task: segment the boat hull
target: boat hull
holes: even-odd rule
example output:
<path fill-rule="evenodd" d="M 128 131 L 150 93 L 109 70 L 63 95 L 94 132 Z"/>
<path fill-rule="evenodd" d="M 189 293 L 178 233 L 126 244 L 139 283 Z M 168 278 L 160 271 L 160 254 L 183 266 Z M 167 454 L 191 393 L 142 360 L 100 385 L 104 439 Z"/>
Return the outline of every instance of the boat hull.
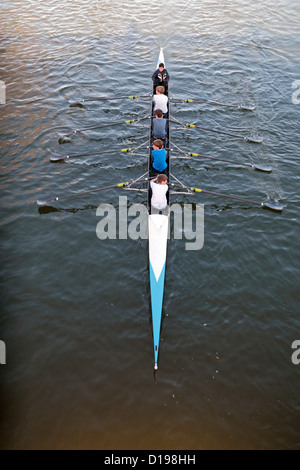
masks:
<path fill-rule="evenodd" d="M 149 260 L 150 282 L 151 300 L 152 318 L 154 353 L 155 370 L 158 368 L 158 356 L 159 348 L 162 313 L 164 292 L 165 278 L 167 247 L 169 224 L 169 215 L 149 214 L 148 217 L 149 241 Z"/>
<path fill-rule="evenodd" d="M 157 176 L 157 172 L 153 171 L 152 162 L 152 143 L 154 139 L 152 132 L 154 112 L 154 106 L 152 101 L 151 108 L 151 119 L 149 148 L 148 176 L 149 180 L 148 193 L 148 228 L 150 284 L 151 305 L 152 315 L 153 338 L 154 352 L 154 368 L 158 369 L 158 359 L 162 317 L 164 293 L 166 264 L 167 250 L 167 244 L 169 229 L 169 190 L 167 194 L 167 207 L 161 211 L 153 211 L 151 207 L 151 199 L 152 193 L 150 185 L 150 180 Z M 167 124 L 167 136 L 165 142 L 167 147 L 170 141 L 169 126 L 169 117 L 170 107 L 168 103 Z M 170 167 L 170 162 L 169 149 L 167 148 L 167 168 L 164 172 L 167 176 L 169 181 Z M 157 64 L 161 63 L 165 63 L 162 49 L 160 51 Z"/>

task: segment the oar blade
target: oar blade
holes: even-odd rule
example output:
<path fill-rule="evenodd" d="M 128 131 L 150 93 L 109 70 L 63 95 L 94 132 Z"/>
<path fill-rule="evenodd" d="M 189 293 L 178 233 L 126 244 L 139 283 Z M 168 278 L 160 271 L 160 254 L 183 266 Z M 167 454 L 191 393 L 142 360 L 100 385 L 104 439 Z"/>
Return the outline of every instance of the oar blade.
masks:
<path fill-rule="evenodd" d="M 261 144 L 263 141 L 263 139 L 258 137 L 259 138 L 249 137 L 244 137 L 244 139 L 248 142 L 257 144 Z"/>
<path fill-rule="evenodd" d="M 277 212 L 282 212 L 283 210 L 283 205 L 280 204 L 276 202 L 265 202 L 267 203 L 262 203 L 262 207 L 266 209 L 268 209 Z"/>
<path fill-rule="evenodd" d="M 239 109 L 243 111 L 254 111 L 256 108 L 256 106 L 247 106 L 239 105 L 238 108 Z"/>
<path fill-rule="evenodd" d="M 64 132 L 59 132 L 58 135 L 61 139 L 62 138 L 69 137 L 70 136 L 75 133 L 76 133 L 76 130 L 70 130 L 72 131 Z"/>
<path fill-rule="evenodd" d="M 86 109 L 86 105 L 85 107 L 82 103 L 78 102 L 70 102 L 69 106 L 72 107 L 77 107 Z M 81 100 L 84 101 L 86 100 Z"/>
<path fill-rule="evenodd" d="M 255 164 L 257 165 L 253 165 L 253 167 L 255 170 L 269 173 L 272 172 L 272 168 L 268 166 L 263 165 L 259 165 Z"/>
<path fill-rule="evenodd" d="M 57 198 L 53 197 L 45 197 L 47 198 L 39 199 L 36 201 L 38 206 L 44 206 L 48 204 L 50 202 L 55 200 Z"/>
<path fill-rule="evenodd" d="M 66 156 L 64 155 L 52 155 L 50 158 L 50 162 L 54 163 L 58 162 L 61 162 L 65 160 Z"/>

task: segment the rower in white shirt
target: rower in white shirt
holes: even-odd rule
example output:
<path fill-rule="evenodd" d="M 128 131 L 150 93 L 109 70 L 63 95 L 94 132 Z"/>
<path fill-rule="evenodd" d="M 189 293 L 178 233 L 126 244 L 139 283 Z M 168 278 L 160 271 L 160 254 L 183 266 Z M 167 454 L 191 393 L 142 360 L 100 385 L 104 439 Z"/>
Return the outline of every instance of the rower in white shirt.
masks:
<path fill-rule="evenodd" d="M 168 179 L 166 175 L 164 174 L 159 174 L 157 177 L 152 180 L 151 180 L 150 184 L 152 191 L 151 205 L 156 209 L 161 210 L 167 207 L 167 200 L 166 195 L 168 191 L 168 185 L 167 183 Z"/>
<path fill-rule="evenodd" d="M 154 113 L 156 109 L 161 109 L 164 114 L 166 114 L 168 110 L 167 104 L 168 102 L 168 95 L 167 97 L 164 93 L 165 90 L 163 86 L 160 86 L 156 87 L 156 93 L 153 97 L 154 105 Z"/>

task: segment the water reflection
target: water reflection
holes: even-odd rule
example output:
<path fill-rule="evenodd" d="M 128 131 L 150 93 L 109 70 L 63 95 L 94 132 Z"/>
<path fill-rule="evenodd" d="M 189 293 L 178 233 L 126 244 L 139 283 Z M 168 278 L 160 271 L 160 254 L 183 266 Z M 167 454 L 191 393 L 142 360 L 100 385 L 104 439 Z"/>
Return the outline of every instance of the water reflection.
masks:
<path fill-rule="evenodd" d="M 8 103 L 0 109 L 1 139 L 1 277 L 2 297 L 1 334 L 9 348 L 4 380 L 3 446 L 7 448 L 112 448 L 162 446 L 169 448 L 206 448 L 295 447 L 299 438 L 296 408 L 299 402 L 296 371 L 287 352 L 298 325 L 297 275 L 299 264 L 297 213 L 298 176 L 295 156 L 299 154 L 298 108 L 291 103 L 292 80 L 298 78 L 299 22 L 299 1 L 276 2 L 169 0 L 165 2 L 138 0 L 119 2 L 89 0 L 7 1 L 1 2 L 1 77 L 7 84 Z M 36 200 L 44 194 L 60 194 L 76 189 L 85 190 L 131 179 L 144 171 L 145 160 L 129 160 L 117 154 L 96 164 L 51 165 L 49 155 L 62 152 L 58 139 L 59 130 L 91 126 L 149 112 L 148 103 L 97 104 L 70 108 L 70 100 L 80 102 L 81 97 L 147 94 L 159 45 L 164 45 L 173 95 L 178 96 L 257 105 L 253 114 L 198 106 L 174 105 L 172 111 L 180 121 L 201 123 L 204 127 L 240 130 L 265 137 L 260 147 L 223 137 L 173 129 L 172 139 L 179 147 L 239 161 L 272 165 L 271 175 L 219 165 L 213 167 L 197 162 L 184 163 L 172 162 L 172 172 L 186 183 L 248 197 L 281 198 L 290 203 L 281 216 L 235 202 L 228 204 L 208 197 L 197 200 L 205 204 L 205 245 L 197 255 L 186 253 L 180 241 L 169 246 L 160 372 L 154 384 L 152 373 L 152 350 L 146 244 L 131 241 L 101 243 L 96 236 L 96 209 L 100 199 L 86 198 L 77 204 L 37 207 Z M 73 154 L 142 144 L 148 137 L 148 129 L 122 129 L 80 134 L 62 147 Z M 100 201 L 112 202 L 108 193 Z M 182 195 L 185 203 L 195 202 Z"/>

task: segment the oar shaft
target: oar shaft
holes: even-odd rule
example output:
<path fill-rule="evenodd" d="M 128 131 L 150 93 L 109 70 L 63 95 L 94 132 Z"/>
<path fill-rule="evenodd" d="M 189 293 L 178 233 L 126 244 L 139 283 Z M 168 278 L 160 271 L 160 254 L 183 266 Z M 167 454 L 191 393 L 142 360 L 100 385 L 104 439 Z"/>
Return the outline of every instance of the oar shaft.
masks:
<path fill-rule="evenodd" d="M 257 140 L 258 139 L 253 139 L 249 137 L 246 137 L 239 135 L 223 131 L 213 129 L 209 128 L 205 128 L 197 125 L 188 123 L 184 123 L 170 119 L 169 121 L 176 124 L 184 126 L 190 128 L 197 128 L 206 131 L 212 132 L 214 133 L 226 135 L 237 138 L 242 139 L 249 142 L 257 143 L 261 143 L 261 139 Z"/>
<path fill-rule="evenodd" d="M 92 189 L 90 190 L 66 195 L 62 196 L 51 197 L 37 200 L 37 204 L 40 206 L 46 205 L 48 203 L 52 201 L 56 201 L 69 198 L 74 197 L 80 196 L 92 193 L 119 187 L 124 187 L 138 182 L 142 182 L 148 180 L 148 178 L 142 178 L 144 179 L 139 179 L 127 182 L 124 182 L 104 187 Z"/>
<path fill-rule="evenodd" d="M 188 187 L 184 185 L 179 185 L 172 183 L 173 186 L 179 187 L 184 189 L 188 189 L 193 192 L 196 192 L 210 194 L 216 196 L 223 197 L 231 199 L 238 200 L 244 202 L 250 203 L 258 205 L 263 206 L 263 203 L 262 203 L 255 201 L 250 200 L 235 196 L 232 196 L 220 193 L 210 191 L 194 187 Z"/>
<path fill-rule="evenodd" d="M 151 95 L 147 94 L 149 95 L 135 95 L 116 97 L 112 97 L 108 98 L 104 97 L 99 97 L 91 99 L 83 99 L 80 101 L 85 102 L 97 101 L 106 100 L 104 101 L 112 100 L 129 99 L 136 99 L 144 97 L 148 97 Z"/>
<path fill-rule="evenodd" d="M 225 107 L 229 107 L 238 109 L 243 110 L 249 110 L 253 111 L 255 109 L 254 105 L 253 107 L 249 107 L 241 105 L 228 104 L 212 101 L 206 101 L 208 100 L 203 101 L 191 99 L 185 99 L 175 98 L 171 98 L 171 101 L 177 101 L 187 103 L 207 104 L 212 105 Z"/>
<path fill-rule="evenodd" d="M 94 192 L 98 192 L 104 190 L 113 189 L 111 188 L 121 187 L 125 186 L 129 184 L 128 182 L 124 183 L 121 183 L 100 188 L 92 189 L 93 190 L 84 191 L 77 193 L 67 195 L 59 197 L 55 197 L 55 200 L 59 200 L 77 196 L 80 196 Z"/>
<path fill-rule="evenodd" d="M 196 127 L 202 130 L 203 130 L 216 133 L 230 136 L 238 138 L 245 140 L 245 137 L 243 136 L 238 135 L 223 131 L 216 130 L 208 128 L 201 127 L 199 126 L 195 126 L 191 124 L 186 124 L 187 127 Z"/>
<path fill-rule="evenodd" d="M 102 128 L 115 126 L 123 124 L 129 124 L 147 119 L 149 119 L 149 117 L 143 117 L 145 118 L 131 119 L 114 123 L 107 124 L 99 126 L 92 127 L 88 128 L 78 129 L 72 132 L 84 131 L 98 129 Z"/>
<path fill-rule="evenodd" d="M 212 101 L 203 101 L 191 99 L 183 99 L 171 98 L 171 101 L 177 101 L 187 103 L 207 104 L 208 104 L 220 106 L 229 107 L 239 108 L 239 106 L 237 105 L 225 104 Z"/>
<path fill-rule="evenodd" d="M 276 202 L 274 203 L 270 201 L 271 202 L 266 202 L 264 203 L 251 200 L 235 196 L 228 195 L 211 191 L 205 190 L 199 188 L 193 187 L 188 187 L 184 185 L 181 184 L 171 183 L 172 186 L 178 187 L 183 189 L 187 189 L 193 192 L 197 192 L 201 193 L 202 192 L 204 193 L 231 199 L 236 200 L 247 203 L 248 204 L 254 204 L 266 209 L 269 209 L 276 212 L 280 212 L 283 210 L 283 206 L 279 204 Z"/>
<path fill-rule="evenodd" d="M 90 156 L 106 154 L 112 153 L 117 151 L 115 150 L 111 150 L 109 151 L 104 151 L 89 153 L 65 155 L 55 155 L 55 157 L 59 157 L 62 159 L 74 158 L 77 157 Z"/>
<path fill-rule="evenodd" d="M 204 193 L 222 197 L 228 198 L 240 201 L 254 204 L 262 206 L 263 204 L 259 202 L 246 199 L 235 196 L 230 196 L 220 193 L 218 193 L 206 190 L 203 190 L 199 188 L 192 188 L 194 187 L 190 188 L 193 192 L 202 192 Z"/>
<path fill-rule="evenodd" d="M 85 128 L 76 129 L 67 133 L 62 134 L 66 136 L 77 133 L 78 132 L 93 130 L 98 129 L 109 127 L 116 126 L 124 124 L 131 124 L 135 122 L 138 122 L 143 120 L 150 119 L 150 118 L 148 115 L 147 117 L 135 119 L 131 119 L 123 121 L 119 121 L 115 123 L 113 123 L 102 125 Z"/>
<path fill-rule="evenodd" d="M 270 173 L 272 170 L 272 168 L 264 165 L 256 164 L 256 165 L 248 163 L 242 162 L 237 162 L 230 160 L 218 157 L 209 156 L 191 152 L 186 152 L 182 150 L 181 151 L 178 147 L 175 149 L 171 149 L 169 150 L 176 150 L 181 153 L 188 156 L 182 158 L 186 158 L 197 157 L 209 159 L 216 161 L 220 161 L 233 164 L 239 166 L 250 167 L 255 170 L 266 172 Z M 179 158 L 181 157 L 173 157 L 175 158 Z"/>
<path fill-rule="evenodd" d="M 92 130 L 108 127 L 111 127 L 123 124 L 126 122 L 124 121 L 119 121 L 121 122 L 112 123 L 99 126 L 93 126 L 93 127 L 77 129 L 71 132 L 77 133 L 75 132 L 78 132 Z"/>
<path fill-rule="evenodd" d="M 270 173 L 272 170 L 272 168 L 264 165 L 256 164 L 257 165 L 241 162 L 237 162 L 226 159 L 209 156 L 188 152 L 188 156 L 189 155 L 196 157 L 200 157 L 224 162 L 229 163 L 240 166 L 249 167 L 255 170 L 266 172 Z"/>
<path fill-rule="evenodd" d="M 237 165 L 248 167 L 253 167 L 253 165 L 245 163 L 231 161 L 231 160 L 220 158 L 205 155 L 189 152 L 187 154 L 193 157 L 199 157 L 213 160 L 218 161 L 226 162 L 227 163 L 231 163 Z"/>
<path fill-rule="evenodd" d="M 184 126 L 190 128 L 197 128 L 203 130 L 212 132 L 220 134 L 228 135 L 234 137 L 245 139 L 245 137 L 238 135 L 226 132 L 213 129 L 209 128 L 205 128 L 194 124 L 178 122 L 174 120 L 170 120 L 170 122 Z"/>
<path fill-rule="evenodd" d="M 114 153 L 118 152 L 129 153 L 139 149 L 148 149 L 149 147 L 148 145 L 147 147 L 129 148 L 118 149 L 116 150 L 101 151 L 90 153 L 77 154 L 65 155 L 54 155 L 50 157 L 50 162 L 54 163 L 66 160 L 67 159 L 80 157 L 89 156 L 101 155 Z"/>

